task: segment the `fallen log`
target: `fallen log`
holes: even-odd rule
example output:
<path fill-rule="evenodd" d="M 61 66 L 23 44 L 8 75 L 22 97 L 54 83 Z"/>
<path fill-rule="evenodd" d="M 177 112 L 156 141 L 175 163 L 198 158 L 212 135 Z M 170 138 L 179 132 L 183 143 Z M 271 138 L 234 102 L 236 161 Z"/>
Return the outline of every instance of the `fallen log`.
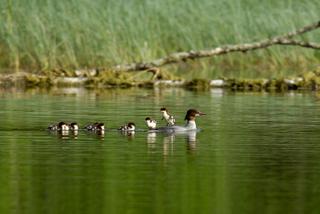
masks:
<path fill-rule="evenodd" d="M 227 45 L 206 50 L 198 50 L 196 51 L 192 50 L 184 52 L 179 52 L 173 53 L 167 56 L 147 62 L 143 62 L 120 65 L 115 66 L 111 69 L 117 72 L 126 71 L 126 72 L 133 71 L 140 71 L 147 70 L 163 66 L 169 64 L 171 64 L 190 59 L 195 59 L 207 57 L 211 57 L 230 53 L 235 52 L 246 52 L 270 47 L 275 45 L 296 46 L 313 49 L 320 50 L 320 44 L 310 42 L 293 40 L 292 37 L 306 33 L 314 30 L 320 28 L 320 20 L 318 22 L 308 25 L 291 32 L 282 35 L 267 39 L 264 39 L 258 42 L 240 44 L 232 45 Z"/>

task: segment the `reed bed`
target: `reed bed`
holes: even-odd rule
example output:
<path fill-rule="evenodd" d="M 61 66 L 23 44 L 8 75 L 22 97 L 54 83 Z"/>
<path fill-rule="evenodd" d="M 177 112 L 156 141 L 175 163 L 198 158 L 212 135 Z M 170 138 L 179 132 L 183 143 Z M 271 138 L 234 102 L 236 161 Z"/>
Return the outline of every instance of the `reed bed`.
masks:
<path fill-rule="evenodd" d="M 255 41 L 290 31 L 319 19 L 320 1 L 316 0 L 272 0 L 268 1 L 248 0 L 161 0 L 156 1 L 140 0 L 73 0 L 61 1 L 39 0 L 18 1 L 10 0 L 0 0 L 0 64 L 1 70 L 24 70 L 33 72 L 46 71 L 57 68 L 71 69 L 84 68 L 109 67 L 118 64 L 142 61 L 146 61 L 166 55 L 172 52 L 210 48 L 226 44 L 234 44 Z M 178 64 L 169 68 L 177 74 L 187 74 L 191 77 L 212 78 L 217 76 L 254 77 L 292 75 L 302 70 L 311 69 L 319 65 L 320 57 L 319 51 L 310 50 L 294 47 L 285 47 L 281 46 L 257 51 L 245 54 L 237 53 L 219 57 Z M 320 42 L 320 32 L 316 31 L 304 35 L 301 39 Z"/>

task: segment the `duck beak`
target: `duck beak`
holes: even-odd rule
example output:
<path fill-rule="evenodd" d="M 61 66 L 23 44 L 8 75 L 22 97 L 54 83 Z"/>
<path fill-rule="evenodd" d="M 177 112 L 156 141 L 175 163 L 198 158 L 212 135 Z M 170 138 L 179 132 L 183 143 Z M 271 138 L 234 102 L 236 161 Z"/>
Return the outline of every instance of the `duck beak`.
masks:
<path fill-rule="evenodd" d="M 198 114 L 199 116 L 206 115 L 206 114 L 202 112 L 198 112 Z"/>

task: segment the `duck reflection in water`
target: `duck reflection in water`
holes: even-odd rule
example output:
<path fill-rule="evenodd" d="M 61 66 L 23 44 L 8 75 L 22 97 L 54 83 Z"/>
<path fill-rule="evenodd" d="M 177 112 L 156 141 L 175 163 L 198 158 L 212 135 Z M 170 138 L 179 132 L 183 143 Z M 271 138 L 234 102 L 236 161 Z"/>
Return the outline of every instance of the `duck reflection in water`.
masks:
<path fill-rule="evenodd" d="M 147 135 L 148 151 L 155 151 L 156 149 L 156 140 L 159 135 L 163 136 L 163 144 L 162 142 L 163 148 L 163 155 L 167 156 L 168 155 L 172 155 L 174 152 L 174 143 L 176 139 L 177 138 L 184 137 L 186 141 L 186 145 L 187 151 L 194 151 L 196 150 L 197 140 L 197 132 L 200 130 L 189 130 L 191 131 L 181 132 L 165 132 L 149 131 Z"/>
<path fill-rule="evenodd" d="M 59 138 L 64 139 L 69 139 L 69 130 L 62 130 L 57 132 Z"/>
<path fill-rule="evenodd" d="M 130 140 L 134 138 L 135 135 L 135 131 L 121 130 L 120 129 L 119 133 L 124 136 L 128 137 L 129 140 L 130 138 Z"/>
<path fill-rule="evenodd" d="M 73 130 L 75 131 L 71 131 L 70 137 L 72 137 L 74 139 L 78 139 L 78 130 Z"/>
<path fill-rule="evenodd" d="M 155 132 L 148 132 L 147 135 L 147 139 L 148 153 L 156 153 L 156 143 L 157 133 Z"/>
<path fill-rule="evenodd" d="M 189 131 L 187 135 L 185 136 L 186 138 L 186 142 L 188 152 L 189 151 L 194 151 L 196 150 L 197 138 L 197 132 L 199 131 L 194 130 L 193 131 Z"/>
<path fill-rule="evenodd" d="M 87 130 L 86 135 L 90 136 L 94 136 L 92 137 L 99 139 L 104 139 L 105 134 L 105 130 L 96 130 L 94 131 L 88 131 Z"/>
<path fill-rule="evenodd" d="M 54 135 L 61 139 L 78 139 L 78 131 L 66 130 L 60 130 L 58 131 L 50 131 L 50 134 L 53 135 Z"/>
<path fill-rule="evenodd" d="M 174 151 L 174 145 L 175 135 L 173 134 L 170 134 L 166 135 L 163 139 L 163 155 L 166 156 L 170 154 L 172 155 Z"/>
<path fill-rule="evenodd" d="M 95 134 L 97 138 L 102 139 L 104 139 L 105 134 L 105 130 L 97 130 L 93 132 L 95 133 L 93 134 Z"/>
<path fill-rule="evenodd" d="M 155 132 L 148 132 L 147 137 L 147 143 L 151 145 L 155 144 L 156 142 L 157 133 Z"/>

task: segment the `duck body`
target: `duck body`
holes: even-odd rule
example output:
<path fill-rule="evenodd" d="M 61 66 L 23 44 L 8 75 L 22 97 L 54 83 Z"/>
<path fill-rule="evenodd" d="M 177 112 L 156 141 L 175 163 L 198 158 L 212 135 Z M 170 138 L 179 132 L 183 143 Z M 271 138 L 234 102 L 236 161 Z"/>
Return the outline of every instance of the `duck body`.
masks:
<path fill-rule="evenodd" d="M 194 131 L 198 129 L 195 127 L 187 126 L 183 126 L 173 125 L 175 126 L 171 126 L 161 127 L 155 130 L 158 130 L 160 132 L 181 132 Z"/>

